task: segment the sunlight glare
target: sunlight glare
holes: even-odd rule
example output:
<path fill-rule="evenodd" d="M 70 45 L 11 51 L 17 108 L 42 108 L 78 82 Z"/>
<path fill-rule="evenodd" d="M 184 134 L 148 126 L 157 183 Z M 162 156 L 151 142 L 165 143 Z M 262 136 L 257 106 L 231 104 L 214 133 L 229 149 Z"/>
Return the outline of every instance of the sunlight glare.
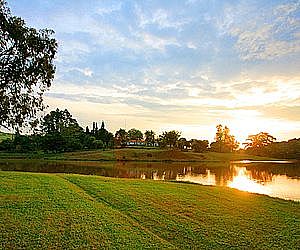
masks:
<path fill-rule="evenodd" d="M 251 176 L 250 175 L 246 169 L 246 167 L 235 167 L 235 171 L 237 171 L 237 175 L 233 177 L 232 181 L 229 181 L 227 185 L 228 186 L 232 188 L 238 189 L 244 191 L 255 193 L 270 195 L 271 193 L 270 189 L 263 185 L 258 183 L 253 180 L 251 180 Z"/>

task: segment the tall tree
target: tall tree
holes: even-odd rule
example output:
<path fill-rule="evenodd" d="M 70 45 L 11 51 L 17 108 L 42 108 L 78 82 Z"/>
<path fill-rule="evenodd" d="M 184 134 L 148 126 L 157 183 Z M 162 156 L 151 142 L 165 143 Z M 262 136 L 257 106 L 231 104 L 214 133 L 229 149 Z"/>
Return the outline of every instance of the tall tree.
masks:
<path fill-rule="evenodd" d="M 111 147 L 113 143 L 113 134 L 109 132 L 109 131 L 105 129 L 105 126 L 104 121 L 102 121 L 101 126 L 99 130 L 98 129 L 96 130 L 95 135 L 95 136 L 97 140 L 101 140 L 103 143 L 104 148 Z M 97 126 L 95 127 L 97 128 Z"/>
<path fill-rule="evenodd" d="M 145 136 L 145 141 L 147 145 L 149 145 L 154 146 L 155 142 L 155 132 L 151 130 L 146 130 L 144 134 Z"/>
<path fill-rule="evenodd" d="M 211 149 L 212 151 L 221 152 L 231 152 L 237 149 L 239 145 L 239 143 L 235 140 L 235 136 L 234 136 L 230 134 L 230 129 L 226 126 L 223 128 L 224 127 L 220 124 L 216 126 L 217 132 L 216 130 L 215 141 L 216 142 L 212 142 L 211 145 Z"/>
<path fill-rule="evenodd" d="M 81 149 L 82 145 L 81 141 L 83 134 L 84 136 L 83 130 L 78 123 L 72 116 L 67 109 L 63 110 L 55 109 L 57 110 L 51 112 L 45 116 L 42 122 L 42 132 L 45 134 L 44 139 L 44 148 L 54 151 L 69 151 L 79 149 Z"/>
<path fill-rule="evenodd" d="M 31 119 L 36 119 L 36 114 L 40 111 L 44 109 L 43 100 L 43 94 L 51 85 L 55 71 L 55 67 L 53 62 L 57 49 L 57 42 L 52 36 L 54 32 L 47 29 L 36 31 L 38 30 L 26 26 L 24 21 L 18 17 L 12 16 L 5 0 L 0 0 L 0 126 L 8 128 L 17 128 L 29 123 Z"/>
<path fill-rule="evenodd" d="M 181 132 L 173 130 L 168 132 L 167 131 L 163 132 L 163 134 L 159 136 L 159 143 L 161 147 L 165 147 L 176 148 L 178 143 L 178 141 L 181 135 Z"/>
<path fill-rule="evenodd" d="M 115 141 L 117 146 L 121 146 L 121 147 L 125 146 L 128 140 L 128 138 L 127 133 L 125 129 L 121 129 L 121 127 L 117 132 L 116 130 L 115 137 Z"/>

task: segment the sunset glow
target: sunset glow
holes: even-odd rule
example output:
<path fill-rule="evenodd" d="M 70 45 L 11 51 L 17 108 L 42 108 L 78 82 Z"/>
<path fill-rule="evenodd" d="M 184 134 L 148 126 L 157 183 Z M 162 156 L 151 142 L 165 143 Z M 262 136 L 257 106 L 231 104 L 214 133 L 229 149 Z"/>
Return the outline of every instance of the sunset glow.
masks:
<path fill-rule="evenodd" d="M 240 168 L 238 167 L 234 169 L 237 171 L 237 175 L 234 176 L 232 180 L 228 182 L 227 186 L 238 189 L 244 191 L 256 193 L 269 195 L 271 194 L 271 190 L 266 186 L 263 185 L 252 179 L 245 167 Z"/>

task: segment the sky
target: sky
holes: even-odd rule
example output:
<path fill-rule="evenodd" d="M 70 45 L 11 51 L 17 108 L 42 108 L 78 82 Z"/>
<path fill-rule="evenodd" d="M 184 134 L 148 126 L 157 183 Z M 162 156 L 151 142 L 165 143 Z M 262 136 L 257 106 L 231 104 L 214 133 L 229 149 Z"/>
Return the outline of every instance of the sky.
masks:
<path fill-rule="evenodd" d="M 182 136 L 188 139 L 206 139 L 213 141 L 217 124 L 227 125 L 240 142 L 244 142 L 248 135 L 267 131 L 279 141 L 300 137 L 300 1 L 283 1 L 193 0 L 122 1 L 70 0 L 12 0 L 8 3 L 13 15 L 22 17 L 27 25 L 39 29 L 46 28 L 53 29 L 59 46 L 55 61 L 56 73 L 52 86 L 45 96 L 45 100 L 51 110 L 57 108 L 68 109 L 83 127 L 91 125 L 93 121 L 105 121 L 107 129 L 114 132 L 120 128 L 137 128 L 143 131 L 153 129 L 157 134 L 174 129 L 182 132 Z"/>

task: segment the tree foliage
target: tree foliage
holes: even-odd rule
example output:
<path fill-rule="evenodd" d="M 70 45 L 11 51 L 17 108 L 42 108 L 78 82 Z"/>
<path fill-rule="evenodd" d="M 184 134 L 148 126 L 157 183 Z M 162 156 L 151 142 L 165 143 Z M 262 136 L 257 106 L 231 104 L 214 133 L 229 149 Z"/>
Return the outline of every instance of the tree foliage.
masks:
<path fill-rule="evenodd" d="M 51 30 L 45 29 L 37 31 L 38 30 L 26 26 L 24 21 L 18 17 L 12 16 L 4 0 L 0 0 L 0 125 L 9 128 L 15 128 L 20 127 L 35 117 L 38 112 L 44 108 L 43 101 L 43 93 L 49 88 L 54 77 L 55 69 L 53 62 L 57 48 L 57 42 L 52 36 L 54 32 Z"/>
<path fill-rule="evenodd" d="M 143 138 L 143 134 L 140 130 L 134 128 L 130 129 L 127 133 L 129 141 L 130 140 L 142 140 Z"/>
<path fill-rule="evenodd" d="M 79 125 L 77 121 L 72 116 L 67 109 L 63 110 L 55 109 L 57 110 L 51 112 L 45 116 L 42 122 L 42 131 L 44 134 L 44 149 L 52 151 L 68 151 L 81 149 L 82 147 L 81 141 L 83 133 L 83 129 Z"/>
<path fill-rule="evenodd" d="M 191 140 L 191 146 L 193 151 L 199 153 L 200 153 L 204 152 L 208 150 L 208 146 L 209 144 L 208 140 L 197 140 L 193 139 L 195 140 Z"/>
<path fill-rule="evenodd" d="M 246 141 L 248 142 L 244 143 L 245 145 L 245 149 L 250 149 L 248 148 L 255 149 L 261 148 L 270 144 L 276 141 L 276 138 L 269 134 L 270 133 L 265 132 L 261 132 L 255 135 L 249 135 Z"/>
<path fill-rule="evenodd" d="M 211 145 L 211 150 L 217 152 L 231 152 L 237 149 L 239 145 L 239 143 L 235 140 L 235 136 L 231 135 L 230 133 L 230 129 L 226 126 L 224 127 L 220 124 L 216 126 L 217 131 L 215 137 L 215 142 L 212 142 Z"/>
<path fill-rule="evenodd" d="M 125 129 L 120 128 L 117 132 L 116 130 L 115 137 L 115 142 L 117 146 L 121 146 L 121 147 L 125 146 L 128 140 L 128 135 Z"/>
<path fill-rule="evenodd" d="M 95 138 L 97 141 L 101 141 L 102 143 L 102 147 L 100 147 L 101 143 L 97 143 L 98 146 L 96 148 L 112 147 L 114 143 L 114 138 L 113 134 L 108 131 L 105 127 L 104 120 L 103 122 L 102 120 L 100 129 L 98 129 L 98 125 L 97 122 L 93 122 L 93 128 L 91 132 L 91 133 Z M 94 144 L 96 145 L 95 142 Z"/>
<path fill-rule="evenodd" d="M 155 142 L 155 132 L 151 130 L 146 130 L 144 134 L 145 136 L 145 141 L 147 145 L 154 146 Z"/>
<path fill-rule="evenodd" d="M 173 130 L 168 132 L 167 131 L 163 132 L 163 134 L 159 136 L 159 143 L 161 147 L 163 147 L 176 148 L 177 146 L 178 141 L 181 135 L 182 134 L 178 131 Z"/>

